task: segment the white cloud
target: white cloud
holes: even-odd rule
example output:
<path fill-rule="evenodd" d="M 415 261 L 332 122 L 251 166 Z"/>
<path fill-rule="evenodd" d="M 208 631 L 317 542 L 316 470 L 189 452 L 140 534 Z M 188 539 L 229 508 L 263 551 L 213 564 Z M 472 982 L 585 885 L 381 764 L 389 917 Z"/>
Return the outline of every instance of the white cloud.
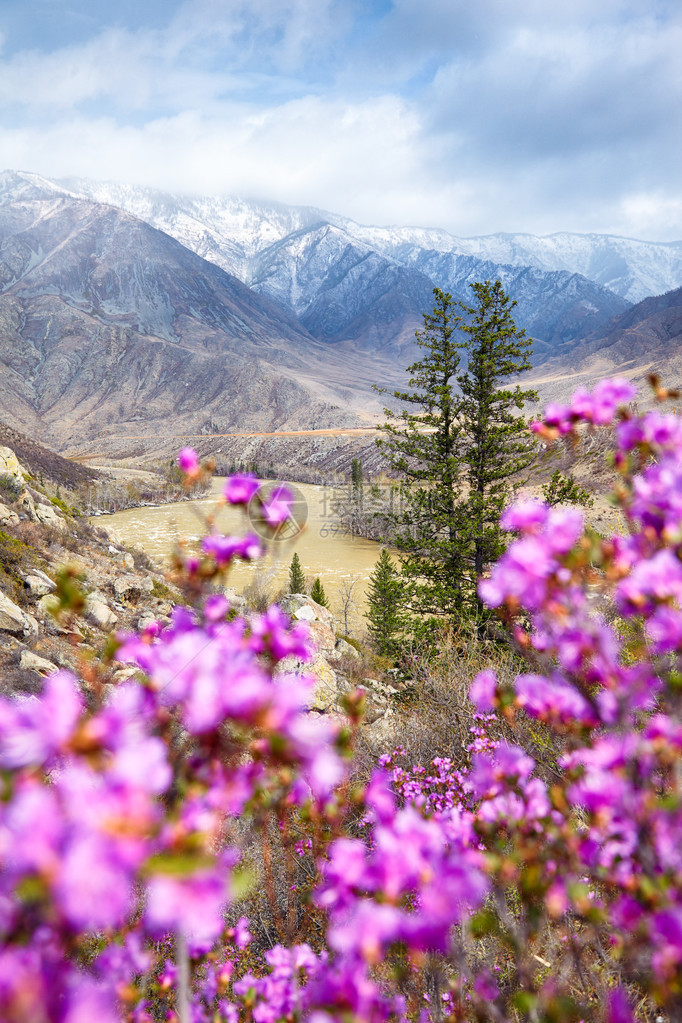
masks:
<path fill-rule="evenodd" d="M 682 15 L 676 2 L 627 0 L 575 0 L 555 5 L 542 0 L 479 0 L 476 4 L 439 0 L 395 0 L 387 16 L 362 0 L 189 0 L 170 10 L 167 25 L 135 29 L 104 28 L 81 45 L 10 53 L 0 60 L 0 105 L 8 111 L 0 135 L 3 164 L 56 176 L 80 175 L 125 180 L 178 191 L 240 193 L 321 206 L 366 222 L 440 225 L 462 234 L 510 230 L 604 230 L 657 238 L 681 237 L 680 176 L 682 141 L 675 123 L 682 96 L 678 57 L 682 47 Z"/>

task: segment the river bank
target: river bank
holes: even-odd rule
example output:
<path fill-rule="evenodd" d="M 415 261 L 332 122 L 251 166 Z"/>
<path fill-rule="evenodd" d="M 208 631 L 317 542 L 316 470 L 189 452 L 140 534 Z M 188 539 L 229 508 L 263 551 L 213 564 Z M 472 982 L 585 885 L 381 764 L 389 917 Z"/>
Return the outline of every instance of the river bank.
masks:
<path fill-rule="evenodd" d="M 305 505 L 305 521 L 300 517 L 301 530 L 297 535 L 271 543 L 266 557 L 253 564 L 236 564 L 231 571 L 229 582 L 239 593 L 252 586 L 273 596 L 287 584 L 290 561 L 294 552 L 298 553 L 304 572 L 311 580 L 319 575 L 333 610 L 343 615 L 344 594 L 352 587 L 352 600 L 346 597 L 349 629 L 356 634 L 363 632 L 367 585 L 381 548 L 376 542 L 355 536 L 343 528 L 340 515 L 344 491 L 334 488 L 301 483 L 296 489 Z M 229 534 L 242 534 L 252 527 L 243 511 L 219 503 L 225 477 L 213 477 L 206 495 L 192 500 L 154 506 L 142 506 L 90 519 L 95 524 L 103 525 L 114 541 L 124 545 L 137 547 L 160 565 L 167 564 L 177 544 L 195 547 L 210 528 Z"/>

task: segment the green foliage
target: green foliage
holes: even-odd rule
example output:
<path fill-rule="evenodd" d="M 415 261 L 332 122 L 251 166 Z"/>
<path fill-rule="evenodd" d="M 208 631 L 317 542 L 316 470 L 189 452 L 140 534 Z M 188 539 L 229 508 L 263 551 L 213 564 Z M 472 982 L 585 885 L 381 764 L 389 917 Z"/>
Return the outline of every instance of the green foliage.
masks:
<path fill-rule="evenodd" d="M 498 520 L 509 497 L 509 478 L 532 462 L 533 443 L 520 412 L 525 402 L 536 398 L 535 392 L 503 384 L 507 378 L 530 368 L 528 356 L 531 342 L 515 325 L 511 315 L 512 306 L 499 281 L 471 284 L 475 299 L 473 307 L 453 300 L 451 295 L 434 288 L 436 303 L 432 314 L 424 314 L 424 328 L 415 335 L 424 357 L 409 367 L 409 390 L 392 394 L 407 407 L 397 415 L 385 410 L 390 420 L 381 427 L 386 436 L 377 442 L 388 460 L 404 480 L 400 510 L 389 517 L 394 531 L 392 542 L 400 550 L 402 575 L 409 586 L 409 607 L 420 615 L 447 616 L 454 620 L 484 615 L 476 590 L 477 579 L 488 564 L 496 560 L 505 548 Z M 466 353 L 466 369 L 460 369 L 461 353 Z"/>
<path fill-rule="evenodd" d="M 542 487 L 543 500 L 551 506 L 563 503 L 569 503 L 592 508 L 594 501 L 588 490 L 578 485 L 570 474 L 564 475 L 560 470 L 556 470 L 548 483 Z"/>
<path fill-rule="evenodd" d="M 0 529 L 0 587 L 10 598 L 19 603 L 24 603 L 24 597 L 25 591 L 21 571 L 38 565 L 41 561 L 35 549 L 21 540 L 5 532 Z"/>
<path fill-rule="evenodd" d="M 396 653 L 401 636 L 407 626 L 408 618 L 405 609 L 405 586 L 398 571 L 386 549 L 382 549 L 370 579 L 367 594 L 368 611 L 364 614 L 368 622 L 368 630 L 380 654 L 384 656 L 391 656 Z"/>
<path fill-rule="evenodd" d="M 328 608 L 329 604 L 322 584 L 319 577 L 316 577 L 311 588 L 310 595 L 313 601 L 322 606 Z"/>
<path fill-rule="evenodd" d="M 13 476 L 7 475 L 0 475 L 0 501 L 8 501 L 13 502 L 18 499 L 22 491 L 22 487 L 18 480 Z"/>
<path fill-rule="evenodd" d="M 152 579 L 152 587 L 151 594 L 154 598 L 161 599 L 177 599 L 178 594 L 174 594 L 166 584 L 156 579 Z"/>
<path fill-rule="evenodd" d="M 61 510 L 66 515 L 70 517 L 80 517 L 81 513 L 78 509 L 68 505 L 62 498 L 53 496 L 50 499 L 51 504 Z"/>
<path fill-rule="evenodd" d="M 305 594 L 306 590 L 306 582 L 305 577 L 298 553 L 294 553 L 289 569 L 289 592 Z"/>
<path fill-rule="evenodd" d="M 357 458 L 353 458 L 351 464 L 351 484 L 354 495 L 357 495 L 362 489 L 364 480 L 362 462 Z"/>

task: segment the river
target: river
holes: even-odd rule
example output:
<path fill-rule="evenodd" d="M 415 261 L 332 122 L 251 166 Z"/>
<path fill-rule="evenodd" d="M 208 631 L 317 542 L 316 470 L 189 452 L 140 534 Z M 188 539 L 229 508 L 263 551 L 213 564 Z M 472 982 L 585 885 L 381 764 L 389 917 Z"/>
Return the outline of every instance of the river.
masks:
<path fill-rule="evenodd" d="M 235 564 L 228 582 L 240 592 L 257 578 L 262 586 L 273 594 L 287 582 L 289 565 L 294 552 L 298 553 L 305 575 L 320 577 L 332 610 L 343 623 L 340 605 L 340 587 L 357 577 L 354 598 L 355 610 L 348 620 L 349 629 L 354 635 L 362 632 L 365 624 L 361 616 L 366 606 L 366 588 L 380 550 L 377 543 L 342 532 L 338 523 L 337 503 L 340 493 L 321 486 L 296 484 L 307 506 L 307 521 L 304 528 L 294 539 L 272 542 L 267 556 L 255 565 Z M 179 539 L 195 546 L 207 530 L 207 516 L 215 515 L 215 526 L 221 533 L 242 534 L 250 529 L 242 509 L 215 505 L 225 479 L 217 477 L 212 480 L 210 492 L 203 498 L 154 507 L 139 507 L 91 519 L 93 524 L 104 527 L 115 542 L 140 548 L 157 562 L 167 562 Z"/>

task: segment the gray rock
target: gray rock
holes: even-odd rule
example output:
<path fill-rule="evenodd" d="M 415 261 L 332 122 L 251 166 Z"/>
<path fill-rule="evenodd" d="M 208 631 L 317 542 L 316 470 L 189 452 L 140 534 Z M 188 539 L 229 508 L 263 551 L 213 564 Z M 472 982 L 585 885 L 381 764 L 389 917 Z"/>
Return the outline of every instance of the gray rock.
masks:
<path fill-rule="evenodd" d="M 0 630 L 16 635 L 37 635 L 39 630 L 38 622 L 33 616 L 26 613 L 5 594 L 0 592 Z"/>
<path fill-rule="evenodd" d="M 121 598 L 131 597 L 135 595 L 145 594 L 150 594 L 153 588 L 153 583 L 151 579 L 145 576 L 133 574 L 126 574 L 116 578 L 113 585 L 116 597 Z"/>
<path fill-rule="evenodd" d="M 36 606 L 36 614 L 42 619 L 51 618 L 59 605 L 59 599 L 53 596 L 46 594 L 39 599 Z"/>
<path fill-rule="evenodd" d="M 4 446 L 0 446 L 0 475 L 6 475 L 11 476 L 18 480 L 24 486 L 24 475 L 27 475 L 26 471 L 18 460 L 16 454 L 11 448 Z"/>
<path fill-rule="evenodd" d="M 278 602 L 283 611 L 296 620 L 319 621 L 333 628 L 335 621 L 333 614 L 326 608 L 316 603 L 312 598 L 305 594 L 288 594 Z"/>
<path fill-rule="evenodd" d="M 340 638 L 336 641 L 334 649 L 329 656 L 333 660 L 338 660 L 347 656 L 356 659 L 360 659 L 361 656 L 357 649 L 345 640 Z"/>
<path fill-rule="evenodd" d="M 64 519 L 51 504 L 34 503 L 35 519 L 42 524 L 64 530 L 67 528 L 66 523 Z"/>
<path fill-rule="evenodd" d="M 16 525 L 20 520 L 18 514 L 4 504 L 0 503 L 0 525 Z"/>
<path fill-rule="evenodd" d="M 31 572 L 24 577 L 24 582 L 32 595 L 39 597 L 52 593 L 56 589 L 56 585 L 43 571 L 34 568 Z"/>
<path fill-rule="evenodd" d="M 293 611 L 292 617 L 298 620 L 311 622 L 318 620 L 316 612 L 311 606 L 304 605 Z"/>
<path fill-rule="evenodd" d="M 136 625 L 136 629 L 140 631 L 157 624 L 158 620 L 157 616 L 151 612 L 146 612 L 137 619 Z"/>
<path fill-rule="evenodd" d="M 57 665 L 47 659 L 40 656 L 32 651 L 26 650 L 21 652 L 20 661 L 20 667 L 25 670 L 34 671 L 43 676 L 51 674 L 57 670 Z"/>
<path fill-rule="evenodd" d="M 237 613 L 246 613 L 248 610 L 248 603 L 246 599 L 243 595 L 238 593 L 234 587 L 222 587 L 221 591 L 228 600 L 232 608 L 234 608 Z"/>
<path fill-rule="evenodd" d="M 118 620 L 117 616 L 109 607 L 105 602 L 90 594 L 86 599 L 85 612 L 86 619 L 92 623 L 103 629 L 108 630 L 114 627 Z"/>

